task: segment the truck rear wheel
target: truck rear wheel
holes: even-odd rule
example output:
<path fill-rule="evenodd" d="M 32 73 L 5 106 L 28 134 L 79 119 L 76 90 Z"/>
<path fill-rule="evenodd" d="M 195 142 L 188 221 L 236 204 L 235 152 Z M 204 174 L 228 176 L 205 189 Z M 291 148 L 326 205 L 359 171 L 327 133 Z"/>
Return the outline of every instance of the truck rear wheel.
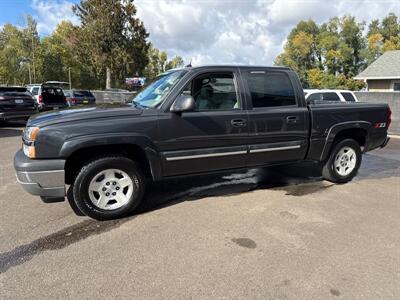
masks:
<path fill-rule="evenodd" d="M 361 163 L 362 157 L 360 145 L 356 141 L 352 139 L 344 139 L 335 144 L 332 150 L 328 159 L 324 165 L 322 170 L 322 174 L 323 178 L 329 181 L 337 183 L 345 183 L 353 179 L 353 178 L 357 173 Z"/>
<path fill-rule="evenodd" d="M 132 212 L 140 203 L 143 197 L 145 189 L 145 178 L 139 166 L 133 161 L 125 157 L 119 156 L 114 156 L 110 157 L 103 157 L 95 160 L 82 167 L 73 184 L 73 201 L 82 212 L 88 216 L 100 220 L 105 220 L 123 217 Z"/>

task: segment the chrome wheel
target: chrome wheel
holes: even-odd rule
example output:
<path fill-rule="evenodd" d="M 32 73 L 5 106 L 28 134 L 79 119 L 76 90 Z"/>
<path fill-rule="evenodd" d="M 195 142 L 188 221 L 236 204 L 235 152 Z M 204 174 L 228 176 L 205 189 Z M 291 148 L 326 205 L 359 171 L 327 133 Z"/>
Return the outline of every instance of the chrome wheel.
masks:
<path fill-rule="evenodd" d="M 343 147 L 337 154 L 335 158 L 334 164 L 334 168 L 339 175 L 342 176 L 346 176 L 350 174 L 354 169 L 356 165 L 357 161 L 357 157 L 355 152 L 352 148 L 348 147 Z"/>
<path fill-rule="evenodd" d="M 134 191 L 135 187 L 134 183 L 130 176 L 122 170 L 114 169 L 106 169 L 94 176 L 89 185 L 89 197 L 92 203 L 97 207 L 104 210 L 114 210 L 126 205 L 129 201 Z"/>

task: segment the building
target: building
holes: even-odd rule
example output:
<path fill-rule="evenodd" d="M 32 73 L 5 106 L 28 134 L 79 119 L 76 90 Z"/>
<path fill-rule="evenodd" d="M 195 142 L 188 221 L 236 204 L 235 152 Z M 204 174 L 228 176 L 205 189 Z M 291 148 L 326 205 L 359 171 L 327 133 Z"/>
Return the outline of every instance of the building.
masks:
<path fill-rule="evenodd" d="M 363 71 L 354 78 L 355 79 L 362 80 L 366 83 L 368 91 L 384 92 L 387 91 L 387 92 L 400 91 L 400 50 L 386 52 L 382 55 L 375 61 Z"/>

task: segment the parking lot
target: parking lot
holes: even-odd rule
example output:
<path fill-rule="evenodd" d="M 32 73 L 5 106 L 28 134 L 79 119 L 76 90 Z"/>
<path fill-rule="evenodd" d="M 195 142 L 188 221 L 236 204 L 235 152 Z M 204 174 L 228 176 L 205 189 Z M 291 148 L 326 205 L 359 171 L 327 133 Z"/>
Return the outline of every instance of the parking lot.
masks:
<path fill-rule="evenodd" d="M 400 299 L 400 139 L 392 139 L 387 147 L 364 155 L 361 169 L 356 179 L 346 185 L 338 185 L 322 180 L 311 170 L 303 166 L 257 169 L 226 174 L 167 181 L 149 185 L 145 201 L 137 215 L 120 220 L 101 222 L 75 215 L 67 202 L 44 204 L 38 198 L 25 193 L 16 181 L 12 165 L 12 156 L 20 146 L 21 125 L 0 127 L 0 256 L 0 299 L 75 298 L 196 299 L 246 298 L 271 299 Z"/>

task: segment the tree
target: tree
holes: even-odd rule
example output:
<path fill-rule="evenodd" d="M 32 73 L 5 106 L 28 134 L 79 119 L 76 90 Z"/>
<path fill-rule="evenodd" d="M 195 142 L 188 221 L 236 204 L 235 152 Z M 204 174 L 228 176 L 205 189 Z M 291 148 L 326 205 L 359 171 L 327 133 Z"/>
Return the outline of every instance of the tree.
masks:
<path fill-rule="evenodd" d="M 305 87 L 313 87 L 317 88 L 322 87 L 330 88 L 337 87 L 357 87 L 361 84 L 358 82 L 353 82 L 352 77 L 360 72 L 365 66 L 367 62 L 367 54 L 366 50 L 367 46 L 366 37 L 363 35 L 365 23 L 361 22 L 357 22 L 355 18 L 351 16 L 345 16 L 341 18 L 335 17 L 324 23 L 319 26 L 312 20 L 304 21 L 299 22 L 293 29 L 288 36 L 283 53 L 279 54 L 274 62 L 277 64 L 287 66 L 298 72 L 300 79 Z M 375 37 L 371 39 L 370 44 L 372 49 L 380 41 Z M 376 31 L 376 26 L 380 26 L 376 22 L 369 27 L 371 34 Z M 380 55 L 378 51 L 375 55 Z"/>
<path fill-rule="evenodd" d="M 167 70 L 177 68 L 183 67 L 184 66 L 184 62 L 183 58 L 179 56 L 175 56 L 174 58 L 167 62 L 165 69 Z"/>
<path fill-rule="evenodd" d="M 156 48 L 151 44 L 148 53 L 148 58 L 149 62 L 146 68 L 144 73 L 148 80 L 152 81 L 151 80 L 161 73 L 167 70 L 179 67 L 182 67 L 184 63 L 182 58 L 179 56 L 175 56 L 173 59 L 169 60 L 168 59 L 167 53 Z"/>
<path fill-rule="evenodd" d="M 393 37 L 398 37 L 400 34 L 400 24 L 398 23 L 398 19 L 396 15 L 393 13 L 389 13 L 388 16 L 383 19 L 382 22 L 380 33 L 381 33 L 385 41 L 389 40 Z"/>
<path fill-rule="evenodd" d="M 81 25 L 77 29 L 77 35 L 80 46 L 88 57 L 99 72 L 105 69 L 106 77 L 106 88 L 111 88 L 113 72 L 120 77 L 127 73 L 133 68 L 138 72 L 142 72 L 147 64 L 147 52 L 150 44 L 147 42 L 148 34 L 142 22 L 136 17 L 136 9 L 132 0 L 82 0 L 80 3 L 74 6 L 74 11 L 81 21 Z"/>
<path fill-rule="evenodd" d="M 33 55 L 32 51 L 36 52 L 36 49 L 32 50 L 31 46 L 33 38 L 34 43 L 37 37 L 34 30 L 36 24 L 32 23 L 28 30 L 18 28 L 10 24 L 5 24 L 3 28 L 0 32 L 0 80 L 6 84 L 18 84 L 22 85 L 28 82 L 30 76 L 32 80 L 32 74 L 29 73 L 36 68 L 32 68 L 34 60 L 32 56 Z"/>

